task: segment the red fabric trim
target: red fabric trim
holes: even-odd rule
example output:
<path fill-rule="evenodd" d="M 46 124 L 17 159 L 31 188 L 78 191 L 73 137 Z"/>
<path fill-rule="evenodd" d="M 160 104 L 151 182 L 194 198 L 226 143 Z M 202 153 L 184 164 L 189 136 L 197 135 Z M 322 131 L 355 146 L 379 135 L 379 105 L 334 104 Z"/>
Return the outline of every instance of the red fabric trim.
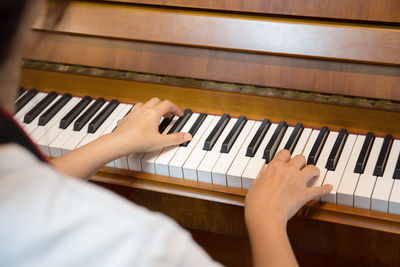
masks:
<path fill-rule="evenodd" d="M 0 108 L 0 113 L 10 121 L 11 121 L 14 126 L 22 133 L 25 138 L 34 148 L 38 153 L 47 163 L 51 165 L 51 163 L 46 155 L 44 155 L 38 147 L 27 134 L 24 130 L 19 124 L 13 117 L 12 115 L 1 107 Z"/>

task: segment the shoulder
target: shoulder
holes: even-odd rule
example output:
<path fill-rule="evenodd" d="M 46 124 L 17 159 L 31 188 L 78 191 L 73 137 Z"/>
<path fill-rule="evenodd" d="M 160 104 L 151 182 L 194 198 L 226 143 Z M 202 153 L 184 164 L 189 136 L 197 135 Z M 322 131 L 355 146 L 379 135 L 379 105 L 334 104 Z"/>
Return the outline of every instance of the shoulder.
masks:
<path fill-rule="evenodd" d="M 151 212 L 144 208 L 133 204 L 115 194 L 95 185 L 59 174 L 50 165 L 39 162 L 24 149 L 16 145 L 0 146 L 0 235 L 5 238 L 0 239 L 0 247 L 4 248 L 9 247 L 1 254 L 10 256 L 0 257 L 0 265 L 13 265 L 11 261 L 17 259 L 24 259 L 27 253 L 36 253 L 39 265 L 59 265 L 60 258 L 64 261 L 64 265 L 122 266 L 126 265 L 143 266 L 177 266 L 185 261 L 185 254 L 194 253 L 200 262 L 212 264 L 211 259 L 194 242 L 189 234 L 178 226 L 173 220 L 159 213 Z M 11 239 L 16 246 L 8 245 Z M 35 266 L 30 261 L 28 265 Z"/>

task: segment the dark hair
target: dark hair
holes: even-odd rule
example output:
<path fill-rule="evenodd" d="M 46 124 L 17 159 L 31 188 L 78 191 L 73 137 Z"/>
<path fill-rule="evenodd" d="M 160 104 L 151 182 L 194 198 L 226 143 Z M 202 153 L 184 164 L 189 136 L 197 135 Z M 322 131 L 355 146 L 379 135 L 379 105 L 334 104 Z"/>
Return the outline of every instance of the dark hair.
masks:
<path fill-rule="evenodd" d="M 24 12 L 25 8 L 27 4 L 27 0 L 0 0 L 0 67 L 3 65 L 10 53 L 13 39 L 17 31 Z M 47 10 L 46 15 L 47 22 L 51 25 L 55 26 L 62 18 L 64 11 L 68 4 L 69 0 L 55 0 L 53 4 L 49 5 Z"/>
<path fill-rule="evenodd" d="M 26 5 L 27 0 L 1 0 L 0 3 L 0 66 L 2 66 L 4 62 L 7 58 L 11 49 L 11 44 L 19 25 L 24 10 Z"/>

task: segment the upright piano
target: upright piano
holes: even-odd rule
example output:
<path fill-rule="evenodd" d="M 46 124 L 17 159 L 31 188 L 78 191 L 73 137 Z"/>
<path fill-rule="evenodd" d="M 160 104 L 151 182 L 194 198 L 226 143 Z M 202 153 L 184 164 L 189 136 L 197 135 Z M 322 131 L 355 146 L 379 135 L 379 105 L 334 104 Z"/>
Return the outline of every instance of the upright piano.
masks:
<path fill-rule="evenodd" d="M 400 132 L 400 0 L 244 0 L 217 1 L 205 0 L 184 1 L 174 0 L 105 0 L 100 1 L 71 1 L 61 21 L 56 26 L 46 20 L 55 4 L 49 1 L 31 32 L 25 51 L 20 85 L 26 88 L 35 88 L 43 92 L 69 93 L 77 97 L 88 95 L 93 98 L 102 97 L 106 100 L 116 99 L 124 103 L 144 102 L 154 96 L 171 100 L 183 108 L 190 108 L 193 113 L 205 113 L 211 116 L 222 116 L 225 112 L 233 119 L 244 116 L 255 125 L 266 119 L 278 128 L 280 121 L 284 121 L 284 129 L 294 131 L 297 123 L 315 133 L 315 139 L 326 129 L 337 136 L 346 129 L 344 137 L 353 140 L 353 145 L 348 148 L 338 141 L 337 149 L 358 161 L 360 156 L 350 156 L 350 152 L 358 146 L 366 161 L 356 176 L 355 187 L 360 181 L 363 171 L 371 173 L 369 197 L 373 198 L 384 177 L 390 188 L 386 190 L 386 203 L 350 195 L 349 205 L 343 205 L 335 195 L 332 199 L 308 202 L 288 224 L 288 233 L 298 261 L 303 266 L 400 266 L 400 217 L 396 200 L 400 198 L 396 193 L 398 188 L 394 173 L 400 166 L 397 160 Z M 244 199 L 250 182 L 239 175 L 238 184 L 233 185 L 226 175 L 222 183 L 212 180 L 177 178 L 158 171 L 145 171 L 113 162 L 91 177 L 90 182 L 107 188 L 149 209 L 165 213 L 191 232 L 194 238 L 216 260 L 228 266 L 251 266 L 251 252 L 244 221 Z M 354 172 L 348 160 L 339 160 L 342 170 L 336 185 L 336 190 Z M 382 176 L 375 173 L 377 158 L 381 158 Z M 322 149 L 321 157 L 328 159 L 330 151 Z M 326 141 L 321 135 L 321 140 L 333 145 L 337 138 Z M 326 179 L 332 170 L 327 170 L 321 180 Z M 368 157 L 375 157 L 374 163 L 367 163 Z M 242 145 L 235 148 L 236 152 L 245 150 Z M 290 138 L 282 132 L 277 138 Z"/>

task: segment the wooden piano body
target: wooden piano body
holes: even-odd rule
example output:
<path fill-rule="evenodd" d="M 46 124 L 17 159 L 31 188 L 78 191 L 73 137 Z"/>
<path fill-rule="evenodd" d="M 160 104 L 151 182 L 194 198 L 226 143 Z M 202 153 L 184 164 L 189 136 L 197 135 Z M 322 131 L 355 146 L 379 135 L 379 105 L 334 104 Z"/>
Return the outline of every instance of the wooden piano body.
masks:
<path fill-rule="evenodd" d="M 226 112 L 234 116 L 245 115 L 249 118 L 260 120 L 267 118 L 275 122 L 284 120 L 291 124 L 300 122 L 309 127 L 320 127 L 326 125 L 331 129 L 347 128 L 349 132 L 364 133 L 371 131 L 378 135 L 390 134 L 400 139 L 400 23 L 400 2 L 396 0 L 297 0 L 243 1 L 116 0 L 97 2 L 72 1 L 62 21 L 55 28 L 44 22 L 44 12 L 32 31 L 24 56 L 21 85 L 47 91 L 67 92 L 82 96 L 86 94 L 135 103 L 145 101 L 154 96 L 171 100 L 182 107 L 189 107 L 195 111 L 218 114 Z M 245 190 L 111 168 L 104 168 L 90 179 L 137 203 L 167 214 L 191 231 L 195 239 L 217 260 L 229 266 L 251 266 L 251 256 L 243 215 Z M 400 266 L 400 216 L 313 201 L 306 205 L 288 224 L 289 236 L 300 264 L 306 266 L 345 266 Z"/>

